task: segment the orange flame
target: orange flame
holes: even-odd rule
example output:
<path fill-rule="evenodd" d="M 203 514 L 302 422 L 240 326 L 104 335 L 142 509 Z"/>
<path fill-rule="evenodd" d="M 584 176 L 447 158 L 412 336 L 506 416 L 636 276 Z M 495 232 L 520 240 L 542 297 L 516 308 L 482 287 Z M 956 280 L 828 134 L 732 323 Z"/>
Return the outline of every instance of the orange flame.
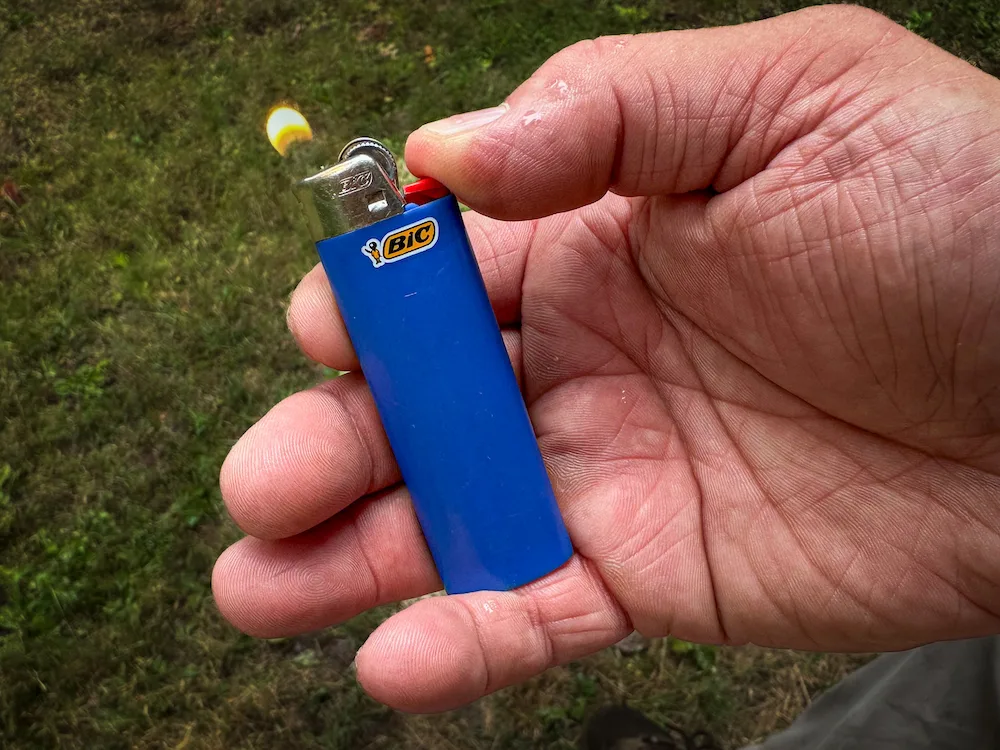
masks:
<path fill-rule="evenodd" d="M 295 109 L 285 106 L 279 106 L 271 111 L 267 119 L 266 130 L 270 142 L 279 153 L 283 156 L 287 155 L 288 150 L 294 143 L 311 140 L 313 135 L 311 128 L 304 116 Z"/>

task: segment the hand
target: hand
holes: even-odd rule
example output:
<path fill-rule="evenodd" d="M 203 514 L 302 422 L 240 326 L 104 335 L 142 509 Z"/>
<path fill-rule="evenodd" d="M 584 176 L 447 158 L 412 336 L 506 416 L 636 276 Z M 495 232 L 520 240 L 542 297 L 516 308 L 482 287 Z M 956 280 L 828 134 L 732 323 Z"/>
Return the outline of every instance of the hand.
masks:
<path fill-rule="evenodd" d="M 423 711 L 449 708 L 615 642 L 631 630 L 702 641 L 834 650 L 886 650 L 1000 630 L 1000 83 L 868 10 L 826 7 L 741 27 L 604 39 L 572 46 L 550 60 L 501 107 L 426 126 L 411 136 L 405 157 L 414 173 L 438 177 L 476 210 L 468 224 L 577 553 L 564 568 L 522 590 L 427 599 L 380 625 L 357 655 L 358 678 L 374 697 L 401 709 Z M 352 373 L 280 403 L 236 445 L 222 471 L 222 490 L 232 516 L 249 535 L 221 556 L 213 580 L 223 614 L 249 634 L 277 637 L 336 623 L 378 604 L 417 596 L 440 586 L 362 376 Z M 321 267 L 302 281 L 288 311 L 291 329 L 309 357 L 339 369 L 358 369 Z"/>

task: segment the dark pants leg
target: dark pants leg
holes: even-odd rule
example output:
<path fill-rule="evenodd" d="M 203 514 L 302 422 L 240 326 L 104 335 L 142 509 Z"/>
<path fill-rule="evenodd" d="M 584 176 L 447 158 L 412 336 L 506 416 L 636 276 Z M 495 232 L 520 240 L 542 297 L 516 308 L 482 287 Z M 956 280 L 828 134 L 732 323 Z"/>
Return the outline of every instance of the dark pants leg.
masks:
<path fill-rule="evenodd" d="M 767 740 L 755 750 L 840 750 L 848 748 L 859 750 L 1000 750 L 1000 637 L 934 644 L 910 651 L 882 656 L 850 676 L 819 698 L 786 730 Z"/>

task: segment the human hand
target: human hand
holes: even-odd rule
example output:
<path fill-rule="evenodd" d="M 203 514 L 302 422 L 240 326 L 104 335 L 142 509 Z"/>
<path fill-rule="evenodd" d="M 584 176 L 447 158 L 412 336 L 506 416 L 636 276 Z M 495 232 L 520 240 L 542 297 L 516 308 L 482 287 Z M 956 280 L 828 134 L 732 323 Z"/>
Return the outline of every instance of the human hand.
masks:
<path fill-rule="evenodd" d="M 739 27 L 603 39 L 570 47 L 550 60 L 499 109 L 426 126 L 411 136 L 405 156 L 413 173 L 437 177 L 477 211 L 466 220 L 577 552 L 568 565 L 513 593 L 487 592 L 423 600 L 383 622 L 357 655 L 358 678 L 373 697 L 404 710 L 447 709 L 618 641 L 632 629 L 693 640 L 832 650 L 886 650 L 1000 631 L 1000 94 L 1000 83 L 868 10 L 826 7 Z M 249 535 L 221 556 L 212 582 L 222 614 L 251 635 L 279 636 L 330 626 L 378 604 L 419 596 L 440 586 L 364 381 L 356 372 L 281 402 L 235 446 L 222 471 L 223 494 L 233 517 Z M 321 267 L 302 281 L 289 307 L 289 326 L 309 357 L 341 370 L 358 366 Z"/>

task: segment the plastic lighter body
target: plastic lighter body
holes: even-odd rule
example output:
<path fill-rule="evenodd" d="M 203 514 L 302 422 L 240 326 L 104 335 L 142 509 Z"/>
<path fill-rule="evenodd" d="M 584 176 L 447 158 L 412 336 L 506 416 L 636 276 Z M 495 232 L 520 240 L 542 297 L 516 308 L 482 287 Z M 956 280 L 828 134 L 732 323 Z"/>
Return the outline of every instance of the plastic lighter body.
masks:
<path fill-rule="evenodd" d="M 448 593 L 510 589 L 532 581 L 563 565 L 573 552 L 529 418 L 454 196 L 448 194 L 423 205 L 408 204 L 401 213 L 317 243 L 317 248 L 438 570 Z"/>

